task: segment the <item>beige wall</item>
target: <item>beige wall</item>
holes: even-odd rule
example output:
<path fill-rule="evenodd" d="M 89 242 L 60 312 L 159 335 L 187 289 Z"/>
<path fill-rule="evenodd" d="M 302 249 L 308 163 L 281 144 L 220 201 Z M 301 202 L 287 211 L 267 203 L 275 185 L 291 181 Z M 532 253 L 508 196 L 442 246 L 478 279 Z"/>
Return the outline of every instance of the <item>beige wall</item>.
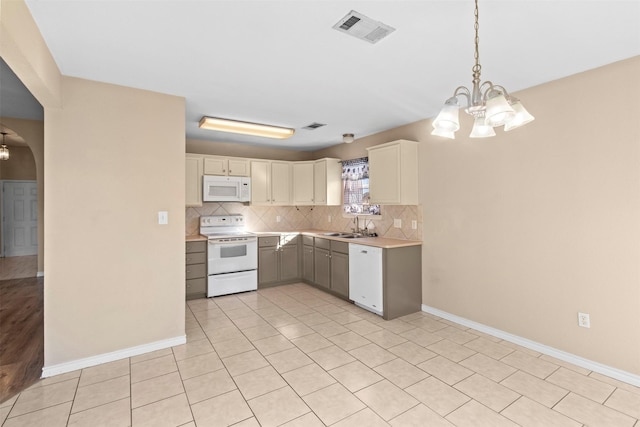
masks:
<path fill-rule="evenodd" d="M 36 171 L 36 167 L 34 157 L 29 147 L 23 147 L 11 146 L 9 149 L 10 155 L 9 159 L 0 163 L 0 179 L 5 180 L 36 180 L 37 176 Z"/>
<path fill-rule="evenodd" d="M 237 144 L 226 142 L 216 142 L 194 139 L 187 139 L 186 144 L 186 152 L 191 153 L 238 157 L 254 158 L 276 160 L 297 161 L 314 159 L 311 152 L 298 151 L 241 144 Z"/>
<path fill-rule="evenodd" d="M 640 94 L 640 57 L 628 60 L 522 91 L 519 96 L 537 120 L 525 127 L 485 140 L 474 140 L 462 135 L 452 142 L 424 136 L 421 154 L 421 198 L 424 208 L 423 300 L 430 306 L 608 365 L 640 375 L 640 120 L 640 104 L 635 94 Z M 591 329 L 578 328 L 577 311 L 591 314 Z M 471 123 L 465 123 L 462 129 L 468 133 Z"/>
<path fill-rule="evenodd" d="M 176 97 L 95 82 L 65 77 L 63 81 L 64 109 L 45 109 L 45 158 L 47 165 L 45 172 L 45 216 L 46 226 L 45 253 L 46 277 L 45 300 L 45 367 L 83 358 L 184 335 L 184 188 L 184 150 L 185 144 L 184 99 Z M 169 225 L 157 225 L 157 211 L 169 211 Z"/>
<path fill-rule="evenodd" d="M 44 273 L 44 122 L 37 120 L 31 120 L 2 117 L 0 120 L 4 125 L 11 129 L 22 137 L 28 145 L 35 163 L 37 184 L 38 200 L 38 273 Z"/>

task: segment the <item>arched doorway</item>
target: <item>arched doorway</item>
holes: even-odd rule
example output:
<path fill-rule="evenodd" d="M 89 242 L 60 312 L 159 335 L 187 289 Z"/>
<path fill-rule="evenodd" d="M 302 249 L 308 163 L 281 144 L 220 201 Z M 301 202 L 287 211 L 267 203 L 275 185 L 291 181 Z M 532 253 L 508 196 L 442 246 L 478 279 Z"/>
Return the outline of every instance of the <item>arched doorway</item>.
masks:
<path fill-rule="evenodd" d="M 0 195 L 0 249 L 0 280 L 12 279 L 37 276 L 38 235 L 37 230 L 38 205 L 37 174 L 35 160 L 30 149 L 23 139 L 12 130 L 0 123 L 0 131 L 3 135 L 3 141 L 9 155 L 8 159 L 0 158 L 0 186 L 2 191 Z"/>
<path fill-rule="evenodd" d="M 43 170 L 44 126 L 42 108 L 4 62 L 0 59 L 0 82 L 2 103 L 0 107 L 0 131 L 7 132 L 6 140 L 9 151 L 9 160 L 0 160 L 0 182 L 5 192 L 0 201 L 0 219 L 9 212 L 12 220 L 28 220 L 15 226 L 14 231 L 19 234 L 18 228 L 25 226 L 29 228 L 25 234 L 11 236 L 0 226 L 0 240 L 4 243 L 11 237 L 12 242 L 25 249 L 21 243 L 29 243 L 30 248 L 25 251 L 16 250 L 6 251 L 3 243 L 0 267 L 0 402 L 7 400 L 40 378 L 44 361 L 44 307 L 43 300 L 44 286 L 43 237 L 44 177 Z M 6 196 L 7 190 L 11 190 L 12 195 Z M 18 255 L 9 257 L 4 255 Z"/>

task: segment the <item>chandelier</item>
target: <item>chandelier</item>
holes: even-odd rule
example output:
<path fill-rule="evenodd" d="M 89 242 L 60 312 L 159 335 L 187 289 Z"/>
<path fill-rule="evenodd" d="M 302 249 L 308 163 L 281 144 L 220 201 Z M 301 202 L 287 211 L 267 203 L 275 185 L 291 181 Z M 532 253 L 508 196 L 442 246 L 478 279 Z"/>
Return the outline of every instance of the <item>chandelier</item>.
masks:
<path fill-rule="evenodd" d="M 9 158 L 9 150 L 5 142 L 5 138 L 7 134 L 6 132 L 1 132 L 2 136 L 2 143 L 0 146 L 0 160 L 8 160 Z"/>
<path fill-rule="evenodd" d="M 477 138 L 495 136 L 494 127 L 503 126 L 506 132 L 533 121 L 534 117 L 522 106 L 520 100 L 510 95 L 503 86 L 495 85 L 490 81 L 480 82 L 481 66 L 479 62 L 478 9 L 478 0 L 475 0 L 475 8 L 474 12 L 475 20 L 475 64 L 472 69 L 473 85 L 471 90 L 463 86 L 456 88 L 452 97 L 447 100 L 444 106 L 432 124 L 434 129 L 431 134 L 448 138 L 455 139 L 455 133 L 460 127 L 458 116 L 460 105 L 457 97 L 463 96 L 468 101 L 464 111 L 475 119 L 470 137 Z"/>

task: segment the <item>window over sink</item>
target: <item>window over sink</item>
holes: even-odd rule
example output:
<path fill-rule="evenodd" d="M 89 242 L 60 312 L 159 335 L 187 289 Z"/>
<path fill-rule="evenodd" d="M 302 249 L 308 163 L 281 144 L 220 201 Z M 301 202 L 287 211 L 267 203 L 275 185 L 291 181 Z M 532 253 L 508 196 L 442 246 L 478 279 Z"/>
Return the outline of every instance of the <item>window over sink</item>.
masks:
<path fill-rule="evenodd" d="M 347 214 L 360 215 L 380 215 L 380 205 L 372 204 L 369 203 L 370 196 L 369 191 L 369 166 L 368 157 L 342 161 L 343 204 L 343 212 Z"/>

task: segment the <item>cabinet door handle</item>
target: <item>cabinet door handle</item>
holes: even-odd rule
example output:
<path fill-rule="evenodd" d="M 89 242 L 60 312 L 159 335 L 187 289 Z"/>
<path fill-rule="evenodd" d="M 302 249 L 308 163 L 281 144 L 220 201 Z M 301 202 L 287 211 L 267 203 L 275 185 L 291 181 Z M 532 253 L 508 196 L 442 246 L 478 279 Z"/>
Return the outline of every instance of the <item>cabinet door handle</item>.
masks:
<path fill-rule="evenodd" d="M 366 254 L 369 252 L 365 250 L 361 250 L 361 253 Z"/>

